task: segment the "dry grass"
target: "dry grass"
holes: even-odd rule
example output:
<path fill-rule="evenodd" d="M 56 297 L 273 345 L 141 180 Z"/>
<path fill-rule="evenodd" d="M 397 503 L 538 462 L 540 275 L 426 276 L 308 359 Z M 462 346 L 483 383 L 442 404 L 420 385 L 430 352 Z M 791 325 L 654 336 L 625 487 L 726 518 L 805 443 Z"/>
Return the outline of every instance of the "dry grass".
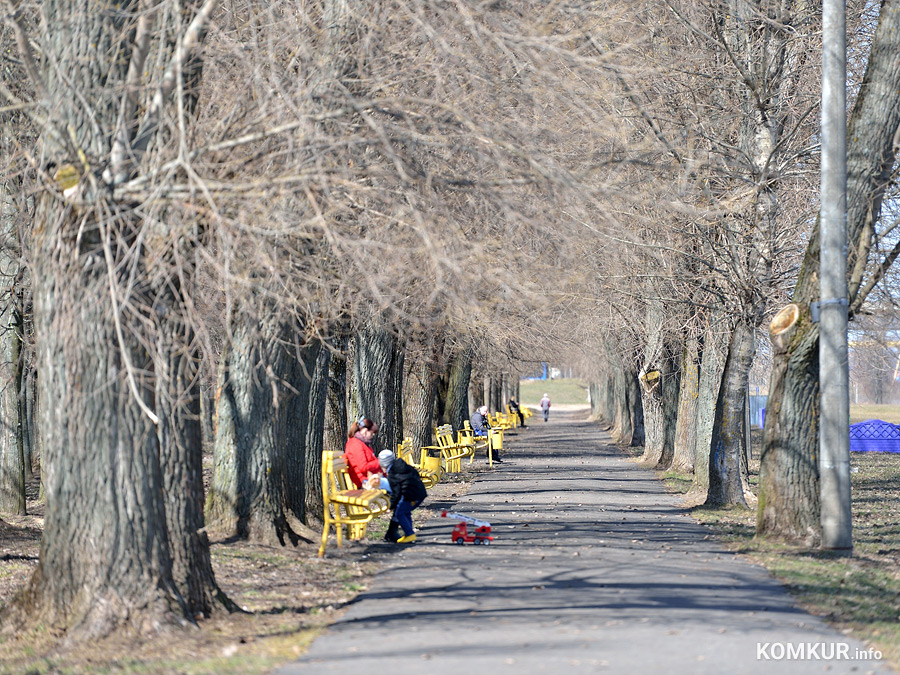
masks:
<path fill-rule="evenodd" d="M 900 405 L 850 405 L 850 424 L 872 419 L 877 419 L 896 424 L 900 424 Z"/>

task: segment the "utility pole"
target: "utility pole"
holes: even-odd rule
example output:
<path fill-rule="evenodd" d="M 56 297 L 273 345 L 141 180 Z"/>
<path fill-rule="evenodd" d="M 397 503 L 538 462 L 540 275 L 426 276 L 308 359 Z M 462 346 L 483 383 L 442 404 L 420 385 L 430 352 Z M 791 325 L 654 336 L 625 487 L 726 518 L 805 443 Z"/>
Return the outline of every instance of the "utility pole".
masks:
<path fill-rule="evenodd" d="M 846 228 L 846 29 L 844 0 L 823 0 L 823 50 L 822 113 L 820 300 L 820 436 L 819 453 L 822 548 L 852 553 L 849 456 L 849 381 L 847 336 L 848 316 L 848 294 L 846 276 L 847 241 Z"/>

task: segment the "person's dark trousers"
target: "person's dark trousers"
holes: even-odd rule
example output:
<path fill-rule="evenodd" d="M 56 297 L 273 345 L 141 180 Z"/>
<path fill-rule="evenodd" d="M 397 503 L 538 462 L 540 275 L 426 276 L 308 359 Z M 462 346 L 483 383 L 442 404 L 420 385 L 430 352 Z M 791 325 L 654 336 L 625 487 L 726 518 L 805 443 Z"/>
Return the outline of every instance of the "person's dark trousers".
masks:
<path fill-rule="evenodd" d="M 520 425 L 522 428 L 526 428 L 524 415 L 519 411 L 517 411 L 517 413 L 519 420 Z"/>
<path fill-rule="evenodd" d="M 412 535 L 414 531 L 411 515 L 412 510 L 417 507 L 419 503 L 407 501 L 405 497 L 401 497 L 395 509 L 392 524 L 396 521 L 402 529 L 405 535 Z"/>
<path fill-rule="evenodd" d="M 543 412 L 544 421 L 546 422 L 548 421 L 549 413 L 549 409 L 545 410 Z"/>

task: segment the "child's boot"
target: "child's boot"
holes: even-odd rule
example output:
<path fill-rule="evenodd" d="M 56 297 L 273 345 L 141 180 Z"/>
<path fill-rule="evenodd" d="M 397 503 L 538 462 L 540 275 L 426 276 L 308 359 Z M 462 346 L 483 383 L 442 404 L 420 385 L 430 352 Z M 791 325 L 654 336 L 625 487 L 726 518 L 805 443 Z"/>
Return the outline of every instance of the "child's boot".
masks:
<path fill-rule="evenodd" d="M 414 533 L 399 538 L 396 543 L 414 543 L 416 540 L 416 536 Z"/>
<path fill-rule="evenodd" d="M 399 537 L 399 521 L 391 520 L 384 538 L 386 542 L 395 543 L 398 541 Z"/>

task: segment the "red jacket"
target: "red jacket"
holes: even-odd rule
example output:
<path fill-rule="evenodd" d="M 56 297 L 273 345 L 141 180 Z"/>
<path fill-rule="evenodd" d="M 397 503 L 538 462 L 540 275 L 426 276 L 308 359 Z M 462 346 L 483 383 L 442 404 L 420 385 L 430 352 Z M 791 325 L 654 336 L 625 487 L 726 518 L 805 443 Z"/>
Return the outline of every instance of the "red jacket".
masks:
<path fill-rule="evenodd" d="M 374 473 L 379 474 L 383 473 L 380 465 L 371 447 L 362 441 L 355 437 L 350 437 L 345 446 L 344 456 L 347 463 L 348 472 L 353 482 L 358 488 L 362 487 L 362 482 L 367 478 L 369 473 Z"/>

